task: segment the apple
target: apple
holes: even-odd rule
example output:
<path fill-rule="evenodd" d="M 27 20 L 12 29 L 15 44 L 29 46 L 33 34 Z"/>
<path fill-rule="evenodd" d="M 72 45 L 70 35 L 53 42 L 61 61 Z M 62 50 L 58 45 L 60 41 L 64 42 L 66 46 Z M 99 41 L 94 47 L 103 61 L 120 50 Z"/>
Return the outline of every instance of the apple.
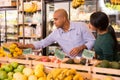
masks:
<path fill-rule="evenodd" d="M 18 64 L 17 62 L 11 62 L 10 64 L 13 68 L 17 68 Z"/>
<path fill-rule="evenodd" d="M 40 61 L 45 62 L 50 62 L 50 59 L 48 57 L 44 56 L 40 58 Z"/>
<path fill-rule="evenodd" d="M 4 70 L 7 72 L 9 72 L 13 70 L 13 68 L 10 64 L 6 64 L 4 67 Z"/>
<path fill-rule="evenodd" d="M 15 70 L 19 71 L 17 72 L 22 72 L 25 67 L 24 65 L 18 65 L 18 66 Z"/>

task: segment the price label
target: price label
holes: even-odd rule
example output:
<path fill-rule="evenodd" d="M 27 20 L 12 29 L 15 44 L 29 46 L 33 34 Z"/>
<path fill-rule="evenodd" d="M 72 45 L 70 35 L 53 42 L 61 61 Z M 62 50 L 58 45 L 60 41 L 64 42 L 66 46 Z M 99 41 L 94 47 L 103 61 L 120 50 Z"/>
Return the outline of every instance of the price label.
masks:
<path fill-rule="evenodd" d="M 30 48 L 26 49 L 23 49 L 23 54 L 31 54 L 32 53 L 32 49 Z"/>
<path fill-rule="evenodd" d="M 3 47 L 3 49 L 6 53 L 10 54 L 11 53 L 9 49 L 5 47 Z"/>
<path fill-rule="evenodd" d="M 86 58 L 87 59 L 93 59 L 94 55 L 95 57 L 95 52 L 90 50 L 84 49 L 83 54 L 82 52 L 82 57 Z"/>
<path fill-rule="evenodd" d="M 60 59 L 63 60 L 65 57 L 65 53 L 62 51 L 58 49 L 56 49 L 55 52 L 55 56 Z"/>

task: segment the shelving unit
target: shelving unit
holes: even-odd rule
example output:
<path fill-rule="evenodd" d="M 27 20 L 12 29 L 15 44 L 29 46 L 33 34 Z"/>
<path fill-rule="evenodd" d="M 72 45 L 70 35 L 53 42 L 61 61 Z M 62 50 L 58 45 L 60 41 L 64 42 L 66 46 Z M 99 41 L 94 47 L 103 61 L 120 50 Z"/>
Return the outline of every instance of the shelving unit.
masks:
<path fill-rule="evenodd" d="M 30 43 L 33 41 L 40 40 L 42 37 L 42 32 L 41 34 L 42 30 L 41 32 L 42 26 L 42 24 L 40 20 L 42 19 L 41 16 L 42 18 L 41 14 L 41 10 L 39 9 L 37 9 L 37 8 L 42 5 L 38 5 L 37 3 L 42 1 L 40 0 L 36 0 L 37 1 L 35 2 L 37 6 L 37 7 L 35 11 L 33 13 L 32 9 L 30 13 L 30 11 L 28 12 L 25 11 L 25 7 L 26 8 L 30 7 L 28 4 L 32 4 L 32 7 L 31 8 L 35 9 L 33 8 L 35 5 L 33 7 L 33 2 L 31 1 L 36 1 L 34 0 L 30 0 L 26 1 L 22 0 L 17 0 L 17 3 L 21 2 L 20 3 L 18 6 L 18 25 L 17 23 L 18 29 L 18 36 L 19 42 L 22 42 L 23 44 Z M 25 5 L 27 4 L 28 6 Z"/>
<path fill-rule="evenodd" d="M 17 35 L 17 27 L 15 25 L 17 24 L 17 20 L 15 19 L 17 19 L 17 15 L 15 14 L 17 14 L 17 10 L 16 6 L 3 6 L 1 7 L 0 8 L 0 44 L 1 46 L 3 42 L 11 42 L 19 40 L 18 39 L 16 35 Z"/>

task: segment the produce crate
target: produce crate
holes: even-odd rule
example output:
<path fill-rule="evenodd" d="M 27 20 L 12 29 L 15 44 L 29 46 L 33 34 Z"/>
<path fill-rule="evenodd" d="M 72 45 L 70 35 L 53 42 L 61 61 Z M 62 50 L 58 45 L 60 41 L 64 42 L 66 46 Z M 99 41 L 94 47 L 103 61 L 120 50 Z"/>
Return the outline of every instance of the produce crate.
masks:
<path fill-rule="evenodd" d="M 9 59 L 8 57 L 0 57 L 0 63 L 8 63 Z"/>
<path fill-rule="evenodd" d="M 21 59 L 9 58 L 9 62 L 8 60 L 9 64 L 11 62 L 19 62 L 17 63 L 22 64 L 28 67 L 32 67 L 32 60 L 25 60 Z"/>
<path fill-rule="evenodd" d="M 21 55 L 17 57 L 13 57 L 17 59 L 21 59 L 25 60 L 26 58 L 26 57 L 30 60 L 36 60 L 40 58 L 40 56 L 36 55 L 29 54 L 25 55 Z"/>
<path fill-rule="evenodd" d="M 102 80 L 103 78 L 107 76 L 111 76 L 113 79 L 114 80 L 120 80 L 120 70 L 118 69 L 114 69 L 106 68 L 92 67 L 92 73 L 93 71 L 92 77 L 101 79 Z"/>
<path fill-rule="evenodd" d="M 60 66 L 60 68 L 67 68 L 76 69 L 76 70 L 81 72 L 82 71 L 87 73 L 91 73 L 91 66 L 82 65 L 78 64 L 69 64 L 61 63 Z"/>
<path fill-rule="evenodd" d="M 38 64 L 42 64 L 46 67 L 51 67 L 52 68 L 59 67 L 61 65 L 58 63 L 48 62 L 44 62 L 32 60 L 32 66 L 34 66 Z"/>
<path fill-rule="evenodd" d="M 90 73 L 88 73 L 77 71 L 77 73 L 79 73 L 84 79 L 85 80 L 91 80 L 92 77 Z M 54 68 L 46 67 L 45 70 L 46 73 L 50 73 L 53 69 Z"/>

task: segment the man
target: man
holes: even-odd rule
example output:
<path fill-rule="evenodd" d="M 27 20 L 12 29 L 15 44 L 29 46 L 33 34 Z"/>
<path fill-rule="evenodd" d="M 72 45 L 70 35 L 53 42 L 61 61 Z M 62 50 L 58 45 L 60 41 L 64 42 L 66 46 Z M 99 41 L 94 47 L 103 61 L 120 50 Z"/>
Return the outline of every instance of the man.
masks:
<path fill-rule="evenodd" d="M 69 21 L 67 12 L 63 9 L 59 9 L 55 11 L 53 16 L 54 20 L 54 23 L 57 28 L 56 30 L 55 30 L 44 39 L 40 41 L 38 41 L 32 44 L 26 44 L 25 47 L 28 47 L 33 49 L 37 49 L 44 48 L 55 42 L 57 42 L 65 53 L 66 53 L 66 55 L 72 58 L 76 56 L 81 56 L 81 52 L 85 49 L 92 49 L 92 48 L 94 44 L 95 39 L 93 35 L 89 30 L 86 24 L 81 22 L 71 22 Z"/>

